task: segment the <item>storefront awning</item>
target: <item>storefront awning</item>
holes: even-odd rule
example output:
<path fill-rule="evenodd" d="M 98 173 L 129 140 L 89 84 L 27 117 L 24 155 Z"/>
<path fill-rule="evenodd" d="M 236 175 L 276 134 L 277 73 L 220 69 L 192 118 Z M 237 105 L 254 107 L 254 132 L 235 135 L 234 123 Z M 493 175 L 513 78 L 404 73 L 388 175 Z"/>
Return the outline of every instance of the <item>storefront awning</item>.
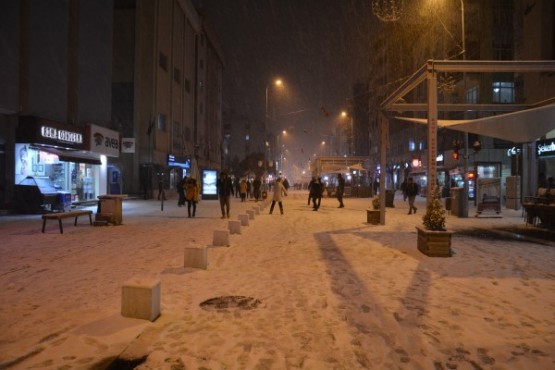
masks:
<path fill-rule="evenodd" d="M 102 164 L 100 157 L 89 152 L 82 151 L 64 150 L 54 148 L 50 147 L 37 145 L 33 145 L 35 149 L 42 151 L 52 154 L 57 155 L 60 161 L 69 162 L 90 164 L 94 165 L 98 165 Z"/>
<path fill-rule="evenodd" d="M 460 131 L 493 137 L 516 143 L 521 143 L 532 142 L 538 139 L 550 131 L 555 129 L 555 104 L 548 105 L 534 108 L 521 111 L 476 119 L 460 120 L 438 120 L 438 126 Z M 403 117 L 396 116 L 395 118 L 402 120 L 424 124 L 428 124 L 427 119 Z"/>

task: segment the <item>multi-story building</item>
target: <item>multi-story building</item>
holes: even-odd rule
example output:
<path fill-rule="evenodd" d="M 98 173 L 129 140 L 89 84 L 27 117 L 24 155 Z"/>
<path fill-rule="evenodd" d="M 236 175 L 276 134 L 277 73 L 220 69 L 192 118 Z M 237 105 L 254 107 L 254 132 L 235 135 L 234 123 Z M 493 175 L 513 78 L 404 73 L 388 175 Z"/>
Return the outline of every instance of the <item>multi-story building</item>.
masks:
<path fill-rule="evenodd" d="M 94 199 L 99 195 L 114 193 L 141 194 L 149 197 L 156 191 L 158 179 L 163 181 L 165 187 L 172 187 L 185 172 L 199 176 L 202 169 L 220 169 L 221 163 L 221 101 L 223 62 L 215 37 L 189 0 L 162 1 L 158 0 L 74 0 L 66 2 L 42 2 L 7 0 L 0 4 L 2 51 L 0 78 L 3 88 L 0 92 L 0 208 L 18 208 L 17 190 L 20 183 L 28 178 L 49 183 L 52 192 L 70 194 L 72 202 Z"/>

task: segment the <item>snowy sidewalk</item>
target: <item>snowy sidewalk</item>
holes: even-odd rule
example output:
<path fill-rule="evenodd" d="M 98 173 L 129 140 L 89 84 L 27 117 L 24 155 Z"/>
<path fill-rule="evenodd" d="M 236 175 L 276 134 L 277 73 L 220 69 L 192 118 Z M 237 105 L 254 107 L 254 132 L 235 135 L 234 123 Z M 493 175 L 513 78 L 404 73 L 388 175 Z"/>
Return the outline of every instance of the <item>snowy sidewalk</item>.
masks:
<path fill-rule="evenodd" d="M 523 369 L 553 367 L 555 350 L 555 284 L 554 247 L 498 238 L 481 239 L 462 231 L 511 225 L 523 227 L 521 211 L 502 210 L 502 218 L 447 218 L 447 228 L 455 230 L 452 258 L 429 258 L 416 251 L 416 229 L 425 210 L 425 198 L 417 198 L 418 214 L 407 215 L 408 205 L 396 198 L 395 208 L 387 208 L 386 225 L 366 225 L 366 210 L 371 200 L 347 198 L 343 209 L 338 209 L 336 199 L 324 199 L 318 213 L 307 206 L 307 192 L 292 192 L 284 201 L 285 215 L 268 215 L 269 205 L 238 235 L 230 235 L 231 247 L 209 247 L 207 271 L 182 267 L 184 246 L 211 246 L 214 229 L 226 229 L 228 220 L 221 220 L 218 201 L 201 201 L 195 218 L 186 218 L 187 210 L 167 201 L 162 213 L 159 201 L 125 200 L 122 227 L 67 226 L 61 235 L 54 226 L 43 235 L 40 231 L 40 216 L 1 218 L 0 282 L 4 288 L 0 294 L 0 368 L 104 369 L 118 356 L 141 364 L 137 369 L 365 369 L 478 369 L 502 368 Z M 136 276 L 160 279 L 162 288 L 161 315 L 154 323 L 120 316 L 122 282 Z M 246 296 L 259 302 L 251 311 L 229 306 L 226 310 L 206 310 L 200 305 L 211 298 Z M 256 205 L 233 198 L 231 220 Z"/>

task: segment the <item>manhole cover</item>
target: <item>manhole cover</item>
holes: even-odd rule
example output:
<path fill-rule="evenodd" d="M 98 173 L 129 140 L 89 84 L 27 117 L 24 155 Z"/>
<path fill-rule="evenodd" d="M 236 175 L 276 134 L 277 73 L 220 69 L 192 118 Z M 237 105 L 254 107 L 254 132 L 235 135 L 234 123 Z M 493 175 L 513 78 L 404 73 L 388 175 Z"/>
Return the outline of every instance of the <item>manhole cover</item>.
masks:
<path fill-rule="evenodd" d="M 224 311 L 229 310 L 251 310 L 256 308 L 262 303 L 257 299 L 251 297 L 239 296 L 221 296 L 223 297 L 212 298 L 205 301 L 200 304 L 201 308 L 208 310 Z"/>

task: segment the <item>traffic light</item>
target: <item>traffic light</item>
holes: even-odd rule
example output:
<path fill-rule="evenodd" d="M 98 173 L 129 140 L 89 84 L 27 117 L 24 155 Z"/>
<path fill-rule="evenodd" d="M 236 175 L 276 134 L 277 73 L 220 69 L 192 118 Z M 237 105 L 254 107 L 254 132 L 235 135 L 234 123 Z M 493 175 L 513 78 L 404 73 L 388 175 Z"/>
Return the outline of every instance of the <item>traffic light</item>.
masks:
<path fill-rule="evenodd" d="M 473 149 L 474 153 L 476 153 L 480 151 L 481 149 L 481 142 L 479 140 L 475 140 L 477 141 L 474 141 L 473 145 Z"/>
<path fill-rule="evenodd" d="M 452 153 L 453 159 L 458 160 L 459 158 L 460 143 L 458 140 L 454 140 L 453 143 L 453 155 Z"/>

